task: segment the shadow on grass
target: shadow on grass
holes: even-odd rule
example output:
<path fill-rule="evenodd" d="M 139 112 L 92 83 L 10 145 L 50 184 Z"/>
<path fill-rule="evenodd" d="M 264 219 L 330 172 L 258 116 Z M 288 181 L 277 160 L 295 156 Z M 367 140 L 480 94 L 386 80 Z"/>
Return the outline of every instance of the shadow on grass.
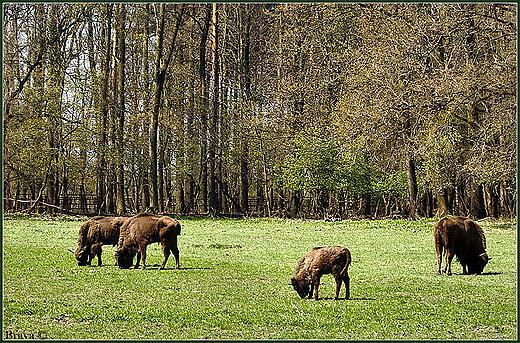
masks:
<path fill-rule="evenodd" d="M 340 297 L 336 300 L 335 300 L 331 297 L 326 297 L 322 298 L 320 297 L 319 296 L 318 301 L 326 300 L 325 301 L 366 301 L 371 301 L 376 300 L 375 298 L 359 297 L 360 298 L 355 297 L 351 297 L 348 299 L 347 299 Z M 312 300 L 311 298 L 310 300 Z"/>
<path fill-rule="evenodd" d="M 165 267 L 163 270 L 209 270 L 213 268 L 207 267 L 184 267 L 182 266 L 178 269 L 177 269 L 174 267 Z M 146 265 L 146 269 L 158 269 L 160 266 L 160 264 L 155 264 L 151 265 Z"/>
<path fill-rule="evenodd" d="M 455 273 L 452 273 L 452 276 L 480 276 L 497 275 L 501 275 L 504 273 L 502 272 L 484 272 L 478 275 L 472 274 Z M 446 274 L 441 274 L 444 275 L 446 276 Z M 447 275 L 448 277 L 451 275 Z"/>

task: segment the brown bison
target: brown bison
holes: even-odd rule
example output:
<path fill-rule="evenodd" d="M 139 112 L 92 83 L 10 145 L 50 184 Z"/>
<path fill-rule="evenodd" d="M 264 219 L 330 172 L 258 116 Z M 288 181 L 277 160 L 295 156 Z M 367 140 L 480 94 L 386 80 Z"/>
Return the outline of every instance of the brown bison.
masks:
<path fill-rule="evenodd" d="M 98 255 L 98 266 L 102 265 L 101 255 L 102 253 L 102 245 L 105 244 L 117 245 L 119 239 L 120 229 L 128 219 L 123 217 L 107 217 L 97 216 L 90 219 L 82 225 L 79 231 L 78 246 L 74 254 L 75 257 L 79 266 L 90 265 L 95 256 Z"/>
<path fill-rule="evenodd" d="M 137 254 L 137 260 L 134 268 L 138 268 L 140 259 L 142 259 L 142 269 L 145 269 L 146 248 L 150 243 L 161 242 L 164 256 L 163 261 L 159 269 L 164 269 L 166 263 L 171 252 L 175 257 L 177 270 L 179 267 L 179 251 L 177 245 L 177 236 L 180 234 L 181 226 L 177 220 L 166 216 L 143 213 L 133 217 L 122 227 L 118 242 L 118 246 L 115 252 L 115 257 L 119 268 L 126 269 L 132 265 L 134 256 Z"/>
<path fill-rule="evenodd" d="M 314 299 L 318 300 L 318 291 L 321 275 L 331 273 L 335 279 L 336 283 L 336 288 L 334 300 L 338 298 L 342 282 L 345 282 L 346 292 L 345 299 L 349 299 L 350 295 L 349 285 L 350 281 L 348 274 L 348 267 L 351 261 L 351 256 L 349 250 L 344 247 L 332 246 L 334 247 L 321 247 L 315 248 L 306 254 L 299 260 L 294 277 L 291 278 L 291 283 L 293 287 L 302 299 L 308 295 L 311 299 L 314 289 Z M 311 288 L 309 293 L 309 284 Z"/>
<path fill-rule="evenodd" d="M 457 216 L 459 217 L 445 218 L 436 223 L 434 227 L 434 233 L 435 243 L 438 265 L 438 274 L 445 273 L 451 276 L 451 261 L 455 255 L 463 268 L 463 274 L 481 274 L 489 259 L 486 251 L 486 240 L 482 228 L 472 220 L 465 217 Z M 446 265 L 441 272 L 441 265 L 444 248 L 446 251 Z"/>

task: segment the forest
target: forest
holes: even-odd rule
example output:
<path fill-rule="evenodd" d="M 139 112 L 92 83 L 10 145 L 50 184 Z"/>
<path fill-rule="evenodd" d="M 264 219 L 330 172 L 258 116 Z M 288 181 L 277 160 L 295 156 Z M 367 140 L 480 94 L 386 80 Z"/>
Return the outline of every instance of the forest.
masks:
<path fill-rule="evenodd" d="M 321 218 L 411 218 L 466 214 L 475 219 L 489 217 L 517 217 L 517 81 L 518 3 L 509 3 L 214 3 L 34 3 L 2 3 L 3 208 L 5 212 L 98 214 L 155 213 Z"/>

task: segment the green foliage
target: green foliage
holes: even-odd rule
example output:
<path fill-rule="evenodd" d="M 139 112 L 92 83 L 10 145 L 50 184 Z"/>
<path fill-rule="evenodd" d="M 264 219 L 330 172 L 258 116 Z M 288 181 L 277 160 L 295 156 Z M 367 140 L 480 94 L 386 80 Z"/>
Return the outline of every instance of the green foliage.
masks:
<path fill-rule="evenodd" d="M 383 195 L 391 193 L 395 195 L 406 196 L 406 172 L 401 170 L 396 172 L 377 169 L 368 153 L 340 152 L 338 146 L 329 139 L 322 139 L 302 134 L 296 137 L 294 150 L 286 159 L 282 168 L 283 172 L 279 181 L 282 186 L 288 189 L 300 191 L 306 189 L 325 191 L 345 191 L 357 196 L 363 196 L 369 194 Z"/>
<path fill-rule="evenodd" d="M 464 136 L 458 129 L 448 124 L 442 124 L 429 132 L 425 141 L 424 152 L 421 154 L 424 160 L 421 168 L 424 176 L 424 180 L 441 188 L 446 187 L 452 187 L 456 185 L 462 167 L 465 161 L 464 157 L 467 155 L 467 146 L 464 142 Z"/>
<path fill-rule="evenodd" d="M 292 153 L 286 159 L 282 167 L 283 173 L 282 178 L 282 182 L 285 187 L 292 190 L 312 189 L 315 190 L 332 190 L 337 187 L 341 177 L 340 172 L 342 163 L 339 159 L 337 148 L 330 140 L 304 134 L 300 134 L 295 139 L 295 147 Z"/>
<path fill-rule="evenodd" d="M 380 171 L 379 175 L 375 180 L 373 184 L 373 193 L 380 195 L 387 195 L 391 194 L 396 195 L 404 199 L 407 195 L 407 186 L 406 171 L 402 170 L 397 172 L 385 171 Z"/>
<path fill-rule="evenodd" d="M 133 340 L 249 339 L 360 340 L 460 340 L 515 339 L 517 334 L 517 284 L 515 223 L 480 222 L 486 233 L 489 255 L 493 257 L 481 276 L 461 275 L 461 267 L 454 261 L 452 276 L 436 275 L 436 261 L 432 235 L 433 221 L 384 220 L 331 222 L 257 219 L 251 220 L 217 220 L 194 218 L 181 219 L 183 229 L 179 241 L 181 269 L 175 270 L 171 259 L 162 271 L 156 270 L 163 258 L 160 245 L 147 246 L 147 270 L 120 270 L 115 266 L 111 246 L 103 247 L 103 267 L 78 267 L 68 248 L 75 248 L 80 222 L 69 221 L 13 219 L 4 219 L 3 242 L 3 332 L 44 334 L 50 340 Z M 314 246 L 344 245 L 352 252 L 352 263 L 348 270 L 351 280 L 351 300 L 331 301 L 335 286 L 331 275 L 322 276 L 318 301 L 300 298 L 288 283 L 300 258 Z"/>
<path fill-rule="evenodd" d="M 356 154 L 348 153 L 343 156 L 341 166 L 341 180 L 340 189 L 346 190 L 358 196 L 366 195 L 372 193 L 375 180 L 375 173 L 368 154 Z"/>

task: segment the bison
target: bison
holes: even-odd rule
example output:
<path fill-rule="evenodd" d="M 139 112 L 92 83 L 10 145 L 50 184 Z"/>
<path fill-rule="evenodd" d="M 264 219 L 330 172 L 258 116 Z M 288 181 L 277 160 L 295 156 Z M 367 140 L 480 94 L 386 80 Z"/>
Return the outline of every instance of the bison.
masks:
<path fill-rule="evenodd" d="M 294 277 L 291 278 L 291 283 L 293 287 L 302 299 L 307 296 L 311 299 L 314 289 L 314 299 L 318 300 L 318 291 L 321 275 L 331 273 L 335 279 L 336 283 L 336 288 L 334 300 L 338 298 L 342 282 L 345 282 L 346 292 L 345 299 L 349 299 L 350 295 L 349 285 L 350 281 L 348 273 L 348 267 L 351 261 L 351 255 L 349 250 L 344 247 L 333 246 L 331 247 L 318 247 L 313 249 L 302 257 L 298 263 Z M 311 288 L 309 293 L 309 284 Z"/>
<path fill-rule="evenodd" d="M 434 227 L 434 235 L 438 266 L 438 274 L 445 273 L 451 276 L 451 261 L 455 255 L 463 268 L 463 274 L 480 274 L 490 259 L 486 252 L 486 240 L 482 228 L 472 220 L 461 216 L 456 217 L 445 218 L 436 223 Z M 441 265 L 444 248 L 446 251 L 446 265 L 441 272 Z"/>
<path fill-rule="evenodd" d="M 116 245 L 119 239 L 120 229 L 128 219 L 123 217 L 107 217 L 97 216 L 90 219 L 82 225 L 79 231 L 78 245 L 77 250 L 73 252 L 79 266 L 90 265 L 95 256 L 98 255 L 98 266 L 102 265 L 101 255 L 102 253 L 102 245 L 107 244 Z"/>
<path fill-rule="evenodd" d="M 179 251 L 177 245 L 177 236 L 180 234 L 181 226 L 177 220 L 170 217 L 144 213 L 132 217 L 122 228 L 119 237 L 117 249 L 115 251 L 115 258 L 120 269 L 128 269 L 132 265 L 134 256 L 137 254 L 137 260 L 134 268 L 138 268 L 140 259 L 142 259 L 142 269 L 145 269 L 146 249 L 147 245 L 157 242 L 161 243 L 164 256 L 163 261 L 159 269 L 164 269 L 166 263 L 171 252 L 175 256 L 176 262 L 176 269 L 179 269 Z"/>

